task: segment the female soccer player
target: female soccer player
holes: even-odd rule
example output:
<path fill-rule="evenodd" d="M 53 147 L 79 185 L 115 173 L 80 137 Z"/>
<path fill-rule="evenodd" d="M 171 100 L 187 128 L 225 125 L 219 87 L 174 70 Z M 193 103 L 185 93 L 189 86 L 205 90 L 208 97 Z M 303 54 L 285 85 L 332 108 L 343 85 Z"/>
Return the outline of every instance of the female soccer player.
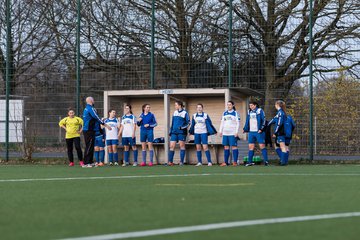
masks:
<path fill-rule="evenodd" d="M 202 166 L 202 155 L 201 146 L 202 146 L 208 161 L 208 166 L 212 166 L 211 157 L 210 152 L 208 148 L 208 135 L 213 135 L 217 133 L 216 129 L 215 128 L 212 124 L 211 120 L 207 113 L 203 113 L 203 104 L 199 103 L 198 105 L 197 103 L 197 113 L 193 114 L 191 125 L 189 132 L 190 134 L 194 135 L 194 142 L 196 145 L 198 164 L 197 162 L 196 166 Z"/>
<path fill-rule="evenodd" d="M 275 124 L 273 137 L 277 138 L 276 139 L 276 144 L 280 145 L 281 153 L 278 149 L 277 152 L 280 156 L 280 164 L 282 165 L 286 165 L 288 156 L 288 148 L 286 145 L 287 140 L 285 134 L 284 124 L 286 119 L 286 106 L 285 102 L 281 100 L 277 100 L 275 103 L 275 107 L 277 111 L 277 113 L 275 117 L 269 122 L 269 126 L 273 124 Z"/>
<path fill-rule="evenodd" d="M 175 101 L 175 111 L 172 118 L 172 123 L 170 129 L 170 149 L 168 158 L 169 160 L 168 165 L 173 167 L 174 163 L 173 164 L 174 153 L 175 147 L 177 142 L 179 142 L 180 150 L 180 162 L 179 164 L 180 166 L 184 164 L 185 154 L 185 142 L 187 134 L 187 128 L 188 128 L 190 124 L 190 120 L 189 115 L 185 109 L 184 111 L 184 107 L 183 102 L 179 101 Z"/>
<path fill-rule="evenodd" d="M 264 111 L 258 107 L 258 102 L 249 102 L 249 108 L 247 116 L 245 125 L 243 129 L 244 133 L 248 133 L 248 140 L 249 146 L 248 161 L 245 166 L 251 166 L 255 164 L 252 161 L 254 154 L 255 143 L 258 142 L 263 156 L 264 161 L 264 165 L 268 166 L 268 157 L 267 150 L 265 146 L 265 134 L 266 120 Z"/>
<path fill-rule="evenodd" d="M 122 144 L 124 148 L 124 162 L 123 166 L 125 167 L 129 165 L 129 153 L 130 147 L 132 147 L 133 153 L 134 161 L 133 165 L 134 167 L 138 165 L 137 160 L 138 162 L 138 151 L 136 145 L 135 130 L 136 132 L 136 118 L 133 114 L 131 105 L 125 105 L 124 110 L 124 114 L 122 117 L 121 121 L 121 125 L 119 133 L 119 138 L 121 135 L 122 139 Z"/>
<path fill-rule="evenodd" d="M 153 147 L 154 135 L 153 130 L 157 125 L 156 119 L 154 114 L 150 112 L 150 108 L 151 108 L 149 104 L 144 104 L 142 107 L 142 113 L 139 117 L 137 121 L 137 125 L 140 126 L 140 139 L 142 146 L 142 162 L 139 166 L 146 166 L 146 154 L 147 156 L 146 145 L 147 145 L 149 150 L 150 158 L 149 166 L 153 166 L 153 161 L 154 151 Z"/>
<path fill-rule="evenodd" d="M 112 109 L 108 112 L 108 118 L 103 122 L 106 124 L 110 126 L 112 130 L 106 129 L 106 142 L 108 153 L 109 163 L 111 166 L 113 161 L 114 161 L 114 165 L 119 165 L 118 162 L 118 153 L 117 149 L 119 142 L 118 138 L 120 125 L 120 121 L 116 118 L 116 111 Z"/>
<path fill-rule="evenodd" d="M 75 116 L 75 112 L 74 109 L 70 108 L 68 110 L 68 116 L 64 118 L 59 122 L 59 126 L 64 129 L 65 129 L 66 133 L 66 137 L 65 135 L 66 140 L 67 150 L 69 161 L 70 161 L 69 166 L 74 166 L 73 151 L 73 146 L 74 144 L 76 150 L 79 163 L 82 167 L 84 165 L 83 160 L 83 156 L 80 144 L 80 135 L 82 131 L 83 124 L 83 120 L 80 118 Z"/>
<path fill-rule="evenodd" d="M 232 148 L 233 158 L 233 166 L 237 166 L 238 155 L 237 142 L 238 134 L 240 123 L 240 116 L 236 111 L 235 105 L 233 101 L 228 101 L 227 104 L 227 109 L 223 114 L 221 119 L 221 123 L 219 133 L 220 133 L 220 137 L 223 137 L 222 142 L 222 143 L 224 147 L 224 162 L 219 166 L 228 166 L 229 164 L 228 160 L 230 155 L 230 147 Z"/>
<path fill-rule="evenodd" d="M 105 135 L 103 132 L 104 130 L 105 129 L 100 126 L 100 131 L 96 131 L 95 136 L 94 151 L 95 159 L 96 161 L 95 166 L 100 166 L 98 167 L 104 166 L 105 149 Z"/>

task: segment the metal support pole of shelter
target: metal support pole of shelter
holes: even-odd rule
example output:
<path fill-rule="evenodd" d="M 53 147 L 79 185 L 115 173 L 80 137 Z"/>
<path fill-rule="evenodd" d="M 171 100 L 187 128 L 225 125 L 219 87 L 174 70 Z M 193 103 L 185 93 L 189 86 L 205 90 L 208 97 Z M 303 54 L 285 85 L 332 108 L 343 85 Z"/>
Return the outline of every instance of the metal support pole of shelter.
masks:
<path fill-rule="evenodd" d="M 164 94 L 164 123 L 165 127 L 164 132 L 164 150 L 165 154 L 164 159 L 165 157 L 165 162 L 166 164 L 169 160 L 168 158 L 169 150 L 169 140 L 170 122 L 170 117 L 169 119 L 170 111 L 170 98 L 169 94 Z"/>

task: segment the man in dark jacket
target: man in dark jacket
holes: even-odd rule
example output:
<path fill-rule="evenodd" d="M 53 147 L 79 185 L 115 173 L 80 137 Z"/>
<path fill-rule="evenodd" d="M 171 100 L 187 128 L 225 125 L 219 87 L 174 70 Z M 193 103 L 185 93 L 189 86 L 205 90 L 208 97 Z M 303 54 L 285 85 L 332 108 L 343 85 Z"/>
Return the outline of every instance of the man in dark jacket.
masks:
<path fill-rule="evenodd" d="M 94 151 L 94 147 L 95 139 L 96 136 L 101 134 L 101 129 L 100 125 L 104 125 L 106 127 L 111 131 L 111 127 L 104 123 L 100 118 L 97 113 L 96 109 L 94 107 L 94 99 L 91 97 L 87 97 L 86 100 L 86 106 L 83 113 L 83 120 L 84 122 L 83 133 L 85 141 L 84 164 L 83 168 L 84 167 L 92 167 Z"/>

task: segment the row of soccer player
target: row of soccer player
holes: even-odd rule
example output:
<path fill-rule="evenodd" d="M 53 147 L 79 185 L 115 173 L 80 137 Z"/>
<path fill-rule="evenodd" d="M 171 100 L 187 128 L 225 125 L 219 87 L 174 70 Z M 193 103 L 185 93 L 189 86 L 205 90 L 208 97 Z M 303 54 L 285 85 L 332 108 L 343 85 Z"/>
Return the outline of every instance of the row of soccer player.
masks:
<path fill-rule="evenodd" d="M 72 148 L 74 143 L 80 164 L 89 167 L 93 166 L 92 162 L 93 152 L 95 150 L 96 165 L 100 166 L 104 165 L 104 148 L 106 143 L 110 165 L 118 165 L 118 146 L 120 137 L 124 148 L 124 161 L 123 166 L 129 166 L 129 151 L 132 147 L 134 161 L 133 166 L 138 166 L 138 154 L 135 136 L 136 127 L 140 126 L 140 140 L 142 147 L 142 159 L 141 166 L 146 166 L 147 158 L 147 147 L 149 152 L 149 166 L 153 166 L 154 150 L 153 146 L 154 136 L 154 128 L 158 125 L 155 116 L 150 110 L 150 105 L 145 103 L 142 107 L 142 112 L 138 118 L 133 115 L 131 105 L 125 105 L 124 114 L 120 119 L 116 118 L 116 110 L 109 110 L 107 119 L 100 119 L 93 106 L 94 100 L 89 96 L 83 116 L 84 122 L 81 118 L 74 116 L 74 109 L 69 109 L 68 116 L 60 121 L 59 126 L 66 130 L 66 139 L 70 166 L 74 166 Z M 265 113 L 255 101 L 250 103 L 243 132 L 248 134 L 249 147 L 248 160 L 246 166 L 252 166 L 254 153 L 255 143 L 259 144 L 264 160 L 264 164 L 268 166 L 268 156 L 265 144 L 265 128 L 275 124 L 274 135 L 277 144 L 276 151 L 280 158 L 281 165 L 287 165 L 289 156 L 289 146 L 295 125 L 291 117 L 286 114 L 286 106 L 284 101 L 279 100 L 274 104 L 278 114 L 266 125 Z M 194 141 L 196 145 L 198 166 L 202 166 L 202 149 L 204 150 L 207 160 L 208 166 L 212 166 L 211 155 L 208 148 L 208 135 L 218 134 L 211 121 L 210 116 L 203 111 L 203 105 L 198 103 L 196 111 L 191 120 L 181 101 L 176 101 L 170 129 L 170 147 L 167 165 L 173 166 L 174 150 L 177 142 L 180 147 L 180 165 L 184 165 L 185 153 L 185 141 L 188 132 L 194 136 Z M 224 161 L 220 166 L 229 166 L 230 149 L 233 153 L 234 165 L 238 165 L 238 152 L 237 141 L 240 124 L 240 117 L 236 110 L 234 102 L 230 101 L 227 104 L 227 109 L 222 115 L 219 132 L 224 148 Z M 84 133 L 86 148 L 84 154 L 84 163 L 80 144 L 80 132 Z M 102 128 L 106 130 L 102 135 Z"/>

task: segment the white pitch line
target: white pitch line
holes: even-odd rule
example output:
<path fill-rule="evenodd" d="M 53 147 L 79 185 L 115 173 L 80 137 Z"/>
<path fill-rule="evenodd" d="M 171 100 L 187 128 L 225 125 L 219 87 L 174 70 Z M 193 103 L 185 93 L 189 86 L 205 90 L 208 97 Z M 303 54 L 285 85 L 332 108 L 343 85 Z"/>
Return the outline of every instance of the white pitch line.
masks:
<path fill-rule="evenodd" d="M 114 179 L 120 179 L 143 178 L 151 178 L 174 177 L 186 177 L 209 176 L 360 176 L 360 173 L 313 173 L 315 174 L 309 173 L 248 173 L 241 172 L 237 173 L 214 173 L 192 174 L 183 174 L 151 175 L 138 175 L 116 176 L 111 176 L 103 177 L 105 176 L 85 177 L 69 177 L 47 178 L 35 178 L 13 179 L 0 179 L 0 183 L 13 182 L 24 182 L 47 181 L 60 181 L 83 180 L 91 180 Z"/>
<path fill-rule="evenodd" d="M 163 175 L 138 175 L 118 176 L 111 176 L 103 177 L 99 176 L 95 177 L 76 177 L 56 178 L 42 178 L 36 179 L 37 178 L 32 178 L 26 179 L 28 178 L 22 179 L 0 179 L 0 183 L 3 182 L 22 182 L 43 181 L 59 181 L 80 180 L 91 180 L 112 179 L 122 179 L 143 178 L 151 178 L 172 177 L 188 177 L 205 176 L 216 175 L 214 174 L 209 174 L 203 173 L 205 174 L 183 174 Z M 226 174 L 219 174 L 222 175 L 229 175 L 225 173 Z"/>
<path fill-rule="evenodd" d="M 145 237 L 163 235 L 171 234 L 192 232 L 197 231 L 206 231 L 210 230 L 230 228 L 251 226 L 258 225 L 272 224 L 279 223 L 288 223 L 309 221 L 341 218 L 360 217 L 360 212 L 350 212 L 348 213 L 325 214 L 321 215 L 300 216 L 294 217 L 276 218 L 266 219 L 250 220 L 209 224 L 193 226 L 189 226 L 170 228 L 157 229 L 151 230 L 121 233 L 101 235 L 84 237 L 74 238 L 67 238 L 61 240 L 106 240 L 123 239 Z"/>

